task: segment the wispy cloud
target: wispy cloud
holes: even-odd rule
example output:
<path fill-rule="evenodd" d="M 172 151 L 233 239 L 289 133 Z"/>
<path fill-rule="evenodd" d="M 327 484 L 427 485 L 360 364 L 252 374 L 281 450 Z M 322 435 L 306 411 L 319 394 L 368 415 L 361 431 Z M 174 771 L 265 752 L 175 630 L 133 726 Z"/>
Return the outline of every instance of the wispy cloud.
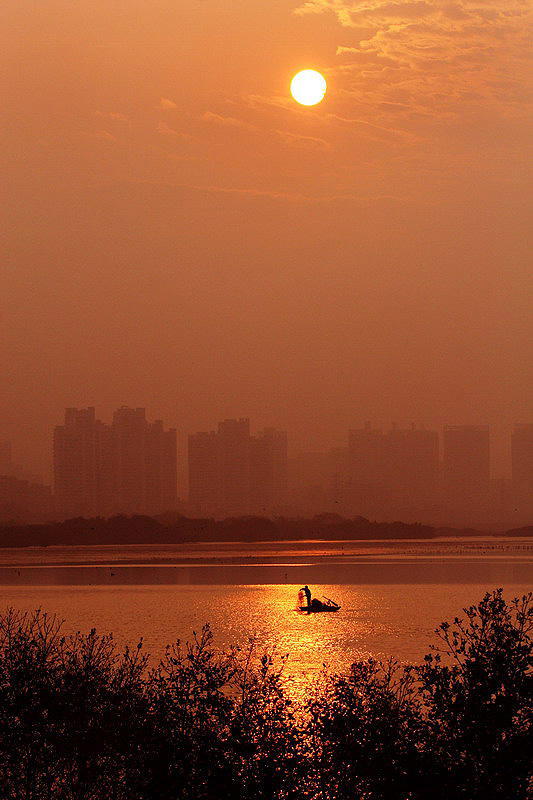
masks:
<path fill-rule="evenodd" d="M 412 115 L 441 120 L 472 115 L 484 110 L 506 115 L 524 110 L 530 105 L 527 90 L 533 67 L 531 56 L 531 3 L 526 0 L 367 0 L 308 0 L 295 9 L 296 15 L 332 13 L 340 23 L 339 34 L 343 39 L 336 50 L 340 63 L 334 73 L 342 90 L 363 106 L 379 106 L 381 119 L 406 118 Z"/>
<path fill-rule="evenodd" d="M 212 185 L 183 185 L 181 188 L 202 192 L 226 194 L 254 198 L 268 198 L 278 201 L 284 201 L 307 205 L 328 204 L 339 202 L 348 202 L 363 206 L 379 204 L 394 204 L 410 202 L 410 197 L 388 194 L 362 195 L 353 193 L 316 195 L 293 192 L 284 192 L 266 189 L 231 187 Z"/>
<path fill-rule="evenodd" d="M 328 119 L 334 120 L 340 123 L 362 129 L 364 134 L 379 141 L 386 140 L 386 141 L 398 139 L 414 143 L 420 139 L 413 133 L 401 129 L 391 128 L 390 126 L 380 125 L 364 119 L 342 117 L 336 114 L 331 113 L 327 115 Z"/>
<path fill-rule="evenodd" d="M 330 144 L 323 138 L 300 134 L 281 130 L 277 130 L 276 133 L 282 140 L 289 144 L 296 145 L 311 146 L 316 147 L 329 148 Z"/>
<path fill-rule="evenodd" d="M 157 127 L 157 131 L 162 135 L 181 138 L 184 139 L 188 139 L 193 138 L 189 135 L 175 130 L 168 125 L 164 122 L 160 121 Z"/>
<path fill-rule="evenodd" d="M 159 103 L 156 107 L 161 110 L 168 110 L 175 109 L 178 107 L 176 103 L 170 99 L 162 97 Z"/>
<path fill-rule="evenodd" d="M 220 126 L 255 130 L 257 127 L 241 119 L 229 116 L 223 116 L 217 113 L 206 111 L 201 115 L 200 119 L 205 122 Z"/>

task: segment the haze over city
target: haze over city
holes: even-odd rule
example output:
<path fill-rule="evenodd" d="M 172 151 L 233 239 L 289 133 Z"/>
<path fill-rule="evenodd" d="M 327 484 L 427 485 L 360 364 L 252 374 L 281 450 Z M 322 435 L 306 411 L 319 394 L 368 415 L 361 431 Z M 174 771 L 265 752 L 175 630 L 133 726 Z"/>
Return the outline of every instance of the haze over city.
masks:
<path fill-rule="evenodd" d="M 503 531 L 528 524 L 533 513 L 533 424 L 515 424 L 510 441 L 512 469 L 510 480 L 491 478 L 491 432 L 488 425 L 446 425 L 441 433 L 413 423 L 408 429 L 394 424 L 385 430 L 373 427 L 370 421 L 347 432 L 343 446 L 317 451 L 304 451 L 290 457 L 288 433 L 271 426 L 254 432 L 249 418 L 221 420 L 214 429 L 189 434 L 186 451 L 185 488 L 179 493 L 177 435 L 176 428 L 165 429 L 164 420 L 149 421 L 145 408 L 121 407 L 115 410 L 110 423 L 99 418 L 94 407 L 65 409 L 64 423 L 53 428 L 53 485 L 48 487 L 16 461 L 11 441 L 0 441 L 0 524 L 43 523 L 81 517 L 110 517 L 118 515 L 160 515 L 225 518 L 244 516 L 283 517 L 329 515 L 437 525 L 487 526 Z"/>
<path fill-rule="evenodd" d="M 531 421 L 532 376 L 530 175 L 531 116 L 528 100 L 527 4 L 518 1 L 394 4 L 378 2 L 362 11 L 357 3 L 283 0 L 261 4 L 175 1 L 77 3 L 53 0 L 38 5 L 22 0 L 3 7 L 1 31 L 4 68 L 3 196 L 6 210 L 3 239 L 0 439 L 13 441 L 19 460 L 51 481 L 50 437 L 65 408 L 95 406 L 106 420 L 120 404 L 144 407 L 178 431 L 178 451 L 184 465 L 187 433 L 211 428 L 218 419 L 247 416 L 261 429 L 270 425 L 288 431 L 292 453 L 343 445 L 348 430 L 370 420 L 378 427 L 415 422 L 439 430 L 446 424 L 483 424 L 492 427 L 494 477 L 511 477 L 509 440 L 513 424 Z M 324 102 L 310 109 L 290 98 L 289 82 L 297 70 L 310 66 L 320 70 L 329 82 Z"/>

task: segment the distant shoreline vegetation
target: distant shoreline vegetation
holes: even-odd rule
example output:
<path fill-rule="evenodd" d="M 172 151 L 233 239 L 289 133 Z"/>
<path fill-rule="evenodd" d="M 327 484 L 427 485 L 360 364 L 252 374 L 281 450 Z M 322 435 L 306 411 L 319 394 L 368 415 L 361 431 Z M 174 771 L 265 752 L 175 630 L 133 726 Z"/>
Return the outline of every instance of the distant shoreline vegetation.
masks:
<path fill-rule="evenodd" d="M 346 540 L 433 539 L 438 537 L 501 536 L 524 537 L 533 535 L 533 525 L 497 533 L 488 533 L 473 529 L 440 528 L 414 523 L 393 522 L 387 523 L 371 521 L 362 517 L 347 519 L 335 514 L 323 514 L 310 518 L 298 518 L 246 516 L 216 520 L 212 518 L 192 518 L 170 513 L 156 517 L 139 515 L 86 518 L 80 517 L 52 523 L 27 525 L 7 524 L 0 526 L 0 547 L 119 544 L 178 544 L 182 543 L 234 541 L 249 543 L 263 541 L 314 540 Z"/>
<path fill-rule="evenodd" d="M 323 673 L 294 698 L 283 673 L 285 656 L 256 651 L 253 639 L 247 649 L 216 650 L 208 626 L 188 644 L 172 644 L 158 663 L 151 667 L 140 645 L 119 653 L 111 635 L 85 634 L 63 635 L 59 621 L 41 611 L 25 613 L 10 609 L 0 617 L 0 795 L 7 800 L 302 800 L 527 800 L 532 797 L 533 661 L 533 595 L 506 602 L 499 588 L 437 630 L 438 643 L 418 666 L 371 660 L 355 662 L 345 674 Z"/>

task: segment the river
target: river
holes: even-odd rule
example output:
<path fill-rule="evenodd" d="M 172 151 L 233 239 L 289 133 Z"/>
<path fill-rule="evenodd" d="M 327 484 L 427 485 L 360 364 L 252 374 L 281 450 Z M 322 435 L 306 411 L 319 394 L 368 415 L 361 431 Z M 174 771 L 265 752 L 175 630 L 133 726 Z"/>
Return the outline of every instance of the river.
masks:
<path fill-rule="evenodd" d="M 418 662 L 437 640 L 433 632 L 440 622 L 461 615 L 462 608 L 479 601 L 485 592 L 502 586 L 507 600 L 533 589 L 533 538 L 480 537 L 465 539 L 259 543 L 199 543 L 183 545 L 11 548 L 0 551 L 0 611 L 10 606 L 23 610 L 42 609 L 64 620 L 64 632 L 87 631 L 94 626 L 100 633 L 112 632 L 119 646 L 134 644 L 142 637 L 153 662 L 163 654 L 166 643 L 188 639 L 207 622 L 211 627 L 217 647 L 244 646 L 253 638 L 258 652 L 268 647 L 288 656 L 287 675 L 312 677 L 324 664 L 332 671 L 341 671 L 356 659 L 393 657 L 405 662 Z M 303 615 L 295 611 L 297 590 L 306 582 L 317 597 L 331 597 L 342 606 L 338 613 Z"/>

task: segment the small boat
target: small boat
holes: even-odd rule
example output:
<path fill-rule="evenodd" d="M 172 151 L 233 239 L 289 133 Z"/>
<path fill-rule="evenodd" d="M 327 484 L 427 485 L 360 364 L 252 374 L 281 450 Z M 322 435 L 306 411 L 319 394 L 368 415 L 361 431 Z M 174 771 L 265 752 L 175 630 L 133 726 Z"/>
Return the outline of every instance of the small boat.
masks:
<path fill-rule="evenodd" d="M 334 612 L 338 611 L 341 607 L 339 604 L 329 598 L 324 597 L 324 602 L 315 598 L 312 599 L 310 605 L 307 605 L 307 600 L 303 589 L 300 589 L 298 593 L 298 600 L 297 607 L 300 612 L 311 613 Z"/>

